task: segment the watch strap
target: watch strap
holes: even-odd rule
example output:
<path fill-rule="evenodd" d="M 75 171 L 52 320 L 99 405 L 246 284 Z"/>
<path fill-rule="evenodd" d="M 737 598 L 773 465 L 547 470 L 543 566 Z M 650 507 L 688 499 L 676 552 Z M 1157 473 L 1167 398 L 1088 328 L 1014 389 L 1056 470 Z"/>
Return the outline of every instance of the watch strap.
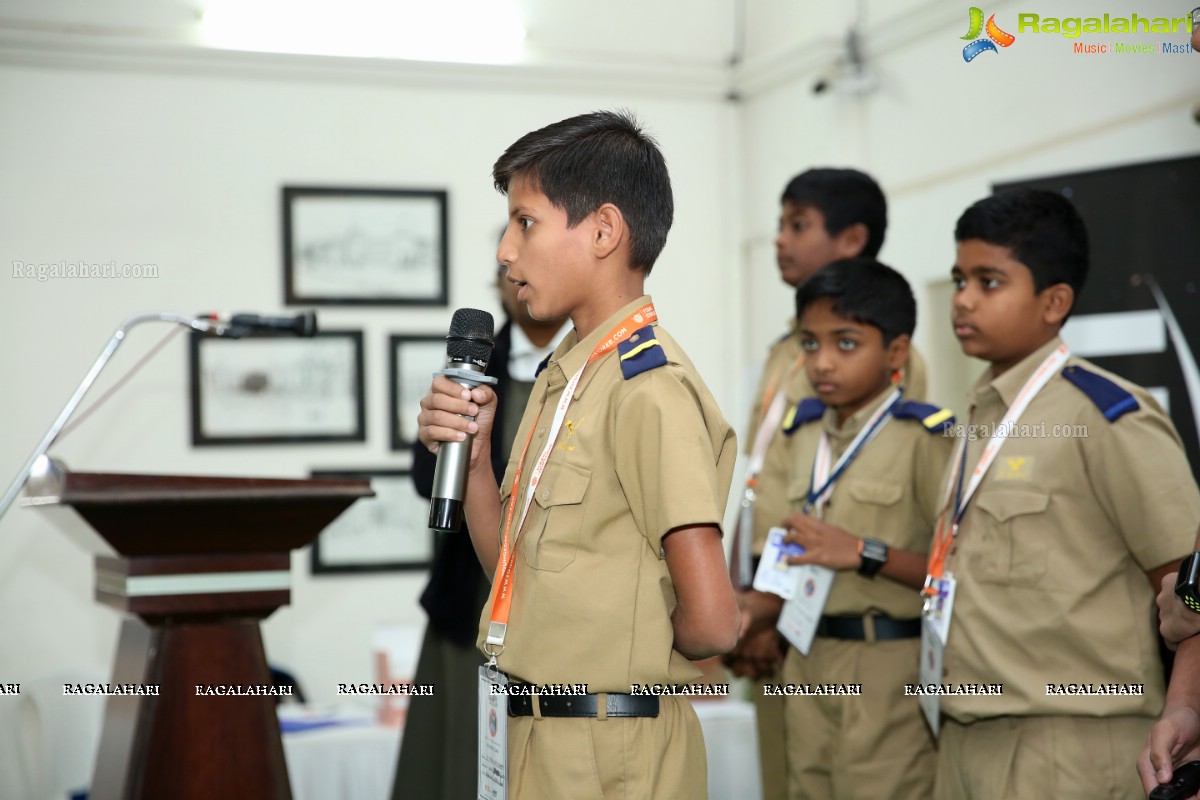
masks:
<path fill-rule="evenodd" d="M 888 545 L 878 540 L 869 538 L 860 539 L 859 550 L 861 562 L 857 573 L 866 577 L 873 578 L 883 567 L 887 561 L 889 552 Z"/>

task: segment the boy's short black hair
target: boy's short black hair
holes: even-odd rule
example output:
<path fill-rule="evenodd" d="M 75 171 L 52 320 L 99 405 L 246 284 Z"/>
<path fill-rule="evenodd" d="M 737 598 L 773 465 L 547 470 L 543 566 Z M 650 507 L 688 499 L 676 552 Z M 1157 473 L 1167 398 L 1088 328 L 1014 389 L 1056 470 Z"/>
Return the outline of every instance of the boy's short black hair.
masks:
<path fill-rule="evenodd" d="M 975 239 L 1010 250 L 1013 258 L 1028 268 L 1032 275 L 1035 291 L 1039 293 L 1051 285 L 1067 283 L 1078 297 L 1086 281 L 1089 268 L 1089 246 L 1086 226 L 1072 203 L 1059 193 L 1036 189 L 1015 189 L 990 196 L 975 202 L 958 219 L 955 230 L 956 242 Z"/>
<path fill-rule="evenodd" d="M 645 132 L 630 111 L 599 111 L 566 119 L 523 136 L 506 150 L 493 167 L 495 188 L 506 195 L 513 178 L 526 178 L 556 206 L 566 212 L 569 226 L 576 226 L 604 203 L 612 203 L 620 209 L 630 232 L 630 267 L 649 273 L 664 246 L 673 220 L 673 196 L 666 162 L 654 139 Z"/>
<path fill-rule="evenodd" d="M 855 223 L 863 223 L 868 231 L 868 239 L 860 255 L 866 258 L 875 258 L 883 245 L 887 226 L 887 202 L 882 190 L 873 178 L 858 170 L 846 168 L 817 168 L 808 170 L 792 178 L 785 188 L 780 201 L 802 206 L 810 206 L 820 211 L 824 218 L 827 232 L 833 237 Z"/>
<path fill-rule="evenodd" d="M 830 299 L 834 313 L 859 323 L 874 326 L 882 332 L 884 346 L 888 345 L 900 334 L 912 336 L 916 323 L 916 304 L 910 285 L 899 272 L 873 259 L 859 257 L 835 261 L 817 271 L 798 287 L 796 294 L 796 314 L 799 319 L 808 307 L 819 300 Z"/>

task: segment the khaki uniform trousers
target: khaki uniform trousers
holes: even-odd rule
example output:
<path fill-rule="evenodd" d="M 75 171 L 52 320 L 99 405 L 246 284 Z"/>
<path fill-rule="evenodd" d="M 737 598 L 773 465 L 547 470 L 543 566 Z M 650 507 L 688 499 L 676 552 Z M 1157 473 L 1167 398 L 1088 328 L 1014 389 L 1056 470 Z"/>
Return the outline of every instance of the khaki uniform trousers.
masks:
<path fill-rule="evenodd" d="M 1035 798 L 1054 798 L 1058 800 L 1144 800 L 1145 794 L 1134 765 L 1154 720 L 1147 717 L 1007 716 L 964 724 L 942 717 L 937 769 L 936 800 L 1027 800 Z"/>
<path fill-rule="evenodd" d="M 700 724 L 688 698 L 661 696 L 658 718 L 596 718 L 508 717 L 510 800 L 707 800 L 707 754 Z"/>
<path fill-rule="evenodd" d="M 781 696 L 765 696 L 763 690 L 764 685 L 778 685 L 782 680 L 782 665 L 778 672 L 761 678 L 754 687 L 755 694 L 753 698 L 755 706 L 759 761 L 762 790 L 762 800 L 784 800 L 787 796 L 787 747 L 784 722 L 785 698 Z"/>
<path fill-rule="evenodd" d="M 785 716 L 788 770 L 788 795 L 791 800 L 927 800 L 933 788 L 936 759 L 934 740 L 918 705 L 918 697 L 904 695 L 904 684 L 917 683 L 920 639 L 916 638 L 871 642 L 816 637 L 807 657 L 790 647 L 783 669 L 785 684 L 862 684 L 862 696 L 787 696 Z"/>

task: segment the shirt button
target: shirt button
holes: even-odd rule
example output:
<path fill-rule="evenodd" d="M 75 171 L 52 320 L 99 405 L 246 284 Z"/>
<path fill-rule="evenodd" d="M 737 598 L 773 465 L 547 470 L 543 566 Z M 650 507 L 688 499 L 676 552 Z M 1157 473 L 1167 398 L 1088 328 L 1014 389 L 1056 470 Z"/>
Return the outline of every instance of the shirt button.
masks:
<path fill-rule="evenodd" d="M 542 494 L 544 500 L 548 500 L 550 497 L 550 491 L 548 490 L 544 490 Z"/>
<path fill-rule="evenodd" d="M 546 430 L 545 426 L 542 426 L 538 431 L 538 436 L 542 436 L 544 435 Z"/>

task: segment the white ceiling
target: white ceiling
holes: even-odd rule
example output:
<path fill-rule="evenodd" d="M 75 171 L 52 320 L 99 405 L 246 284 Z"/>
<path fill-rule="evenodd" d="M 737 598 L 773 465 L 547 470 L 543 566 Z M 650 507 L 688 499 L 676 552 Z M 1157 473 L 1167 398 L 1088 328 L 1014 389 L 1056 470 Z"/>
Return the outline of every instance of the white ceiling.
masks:
<path fill-rule="evenodd" d="M 669 0 L 611 0 L 603 5 L 559 0 L 515 0 L 527 34 L 525 63 L 594 63 L 612 59 L 631 59 L 641 62 L 704 66 L 727 65 L 735 48 L 737 0 Z M 177 44 L 200 44 L 198 32 L 205 0 L 0 0 L 0 29 L 12 33 L 51 34 L 154 41 Z M 468 16 L 457 23 L 465 27 L 473 23 Z"/>

